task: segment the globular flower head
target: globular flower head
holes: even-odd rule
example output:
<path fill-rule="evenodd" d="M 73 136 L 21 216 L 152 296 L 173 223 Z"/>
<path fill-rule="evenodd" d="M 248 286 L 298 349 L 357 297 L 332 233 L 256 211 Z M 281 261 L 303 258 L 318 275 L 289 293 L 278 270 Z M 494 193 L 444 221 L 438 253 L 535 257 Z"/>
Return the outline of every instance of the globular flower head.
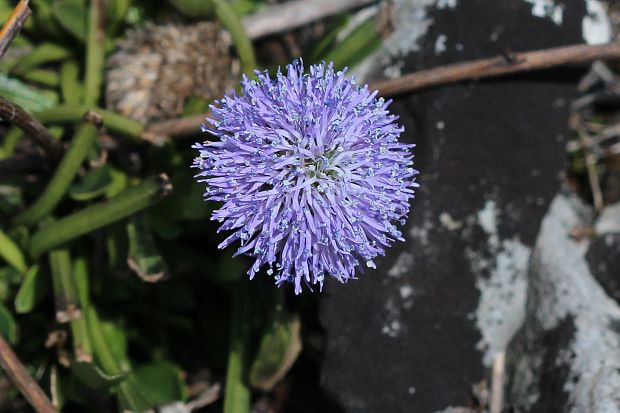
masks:
<path fill-rule="evenodd" d="M 279 71 L 273 80 L 268 73 L 256 72 L 257 80 L 243 77 L 241 94 L 231 93 L 212 105 L 212 117 L 202 129 L 218 139 L 193 145 L 199 152 L 192 166 L 201 170 L 196 176 L 199 182 L 206 182 L 205 199 L 224 203 L 211 217 L 222 223 L 220 230 L 235 231 L 218 246 L 222 249 L 237 240 L 241 242 L 236 254 L 246 254 L 256 258 L 248 273 L 251 279 L 265 264 L 279 286 L 286 281 L 294 283 L 297 295 L 302 289 L 302 282 L 309 286 L 318 284 L 322 288 L 326 274 L 343 282 L 356 277 L 356 266 L 376 267 L 373 260 L 396 240 L 404 240 L 397 226 L 404 224 L 414 193 L 417 172 L 413 167 L 412 146 L 397 142 L 403 128 L 395 123 L 397 118 L 386 109 L 390 103 L 345 75 L 345 71 L 335 72 L 331 64 L 312 65 L 306 74 L 301 60 L 287 66 L 286 75 Z"/>

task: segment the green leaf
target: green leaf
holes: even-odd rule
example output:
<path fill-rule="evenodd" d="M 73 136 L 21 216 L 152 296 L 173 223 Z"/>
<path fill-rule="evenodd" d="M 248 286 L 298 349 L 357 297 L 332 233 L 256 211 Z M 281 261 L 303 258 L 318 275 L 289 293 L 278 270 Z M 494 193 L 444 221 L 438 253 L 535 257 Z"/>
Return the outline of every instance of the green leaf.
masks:
<path fill-rule="evenodd" d="M 22 273 L 26 272 L 27 268 L 24 256 L 19 248 L 13 241 L 10 237 L 0 230 L 0 256 L 8 263 L 16 269 Z"/>
<path fill-rule="evenodd" d="M 175 401 L 185 401 L 187 398 L 187 388 L 185 383 L 182 378 L 182 371 L 175 365 L 166 361 L 159 361 L 139 366 L 132 372 L 136 384 L 148 401 L 154 406 L 158 406 Z"/>
<path fill-rule="evenodd" d="M 161 176 L 144 180 L 141 184 L 127 189 L 108 202 L 92 206 L 53 222 L 40 230 L 33 235 L 30 242 L 30 254 L 34 257 L 38 257 L 44 252 L 75 238 L 125 218 L 149 206 L 167 194 L 170 189 L 167 177 Z"/>
<path fill-rule="evenodd" d="M 57 37 L 62 37 L 62 29 L 53 17 L 52 8 L 49 1 L 43 0 L 32 0 L 32 4 L 34 25 L 33 30 L 39 35 Z"/>
<path fill-rule="evenodd" d="M 15 149 L 19 141 L 23 136 L 23 131 L 14 126 L 8 129 L 3 138 L 4 140 L 0 149 L 0 159 L 6 158 L 12 155 L 15 151 Z M 12 204 L 11 207 L 15 207 Z"/>
<path fill-rule="evenodd" d="M 19 271 L 11 266 L 6 266 L 1 268 L 0 269 L 0 279 L 4 280 L 8 285 L 20 284 L 24 276 L 24 274 Z"/>
<path fill-rule="evenodd" d="M 227 0 L 211 0 L 215 7 L 215 14 L 217 18 L 230 33 L 241 63 L 242 72 L 251 75 L 256 67 L 256 61 L 253 47 L 251 42 L 246 33 L 240 18 L 236 11 L 230 5 Z"/>
<path fill-rule="evenodd" d="M 124 331 L 118 326 L 111 322 L 100 322 L 95 307 L 91 306 L 85 311 L 86 315 L 87 324 L 92 341 L 95 358 L 101 367 L 101 370 L 108 376 L 116 376 L 129 372 L 130 367 L 127 358 L 127 341 Z M 142 412 L 148 410 L 151 406 L 138 388 L 132 375 L 130 375 L 116 386 L 119 404 L 122 409 L 134 412 Z"/>
<path fill-rule="evenodd" d="M 70 56 L 71 54 L 71 50 L 67 48 L 54 43 L 43 43 L 38 46 L 30 53 L 19 59 L 14 65 L 10 73 L 26 73 L 31 71 L 35 68 L 48 63 L 60 61 Z"/>
<path fill-rule="evenodd" d="M 131 376 L 119 385 L 118 402 L 122 412 L 128 412 L 139 413 L 146 412 L 152 412 L 153 406 L 145 397 L 135 381 L 134 377 Z"/>
<path fill-rule="evenodd" d="M 129 375 L 125 372 L 117 374 L 107 374 L 94 364 L 86 362 L 75 362 L 71 364 L 71 370 L 85 385 L 91 388 L 108 388 L 119 384 Z"/>
<path fill-rule="evenodd" d="M 90 305 L 89 288 L 88 263 L 85 257 L 79 256 L 74 260 L 72 270 L 72 277 L 76 290 L 81 311 L 81 315 L 79 319 L 72 322 L 71 328 L 75 354 L 75 358 L 80 361 L 92 362 L 93 358 L 92 340 L 91 339 L 85 313 L 88 309 Z"/>
<path fill-rule="evenodd" d="M 19 289 L 15 298 L 14 303 L 16 312 L 21 314 L 30 312 L 41 300 L 45 296 L 46 290 L 46 286 L 44 278 L 39 270 L 39 266 L 35 264 L 29 268 Z"/>
<path fill-rule="evenodd" d="M 4 270 L 16 271 L 14 268 L 10 267 L 3 267 L 0 271 L 0 301 L 2 302 L 6 301 L 9 295 L 10 291 L 9 286 L 9 282 L 4 275 Z"/>
<path fill-rule="evenodd" d="M 328 53 L 330 47 L 333 47 L 339 33 L 347 26 L 351 19 L 349 15 L 336 16 L 336 21 L 330 25 L 330 28 L 312 48 L 308 54 L 307 58 L 309 63 L 320 63 L 321 57 Z"/>
<path fill-rule="evenodd" d="M 247 381 L 249 340 L 250 320 L 252 316 L 250 302 L 251 298 L 248 288 L 248 282 L 242 282 L 238 284 L 233 292 L 233 300 L 231 334 L 226 381 L 224 407 L 224 413 L 249 413 L 250 409 L 250 392 Z"/>
<path fill-rule="evenodd" d="M 60 76 L 61 88 L 63 100 L 65 104 L 76 105 L 79 103 L 81 91 L 81 85 L 79 81 L 79 66 L 77 62 L 73 60 L 67 60 L 61 65 Z"/>
<path fill-rule="evenodd" d="M 85 77 L 84 82 L 85 86 L 84 97 L 84 103 L 88 105 L 97 105 L 100 98 L 103 79 L 105 52 L 105 28 L 100 23 L 104 21 L 105 16 L 101 15 L 102 10 L 100 10 L 95 1 L 91 1 L 88 13 L 86 58 L 85 67 Z"/>
<path fill-rule="evenodd" d="M 90 303 L 89 290 L 90 292 L 89 284 L 88 263 L 87 259 L 83 256 L 79 256 L 74 259 L 73 268 L 73 273 L 76 286 L 78 293 L 79 300 L 81 308 L 85 311 L 89 307 Z"/>
<path fill-rule="evenodd" d="M 74 124 L 82 120 L 85 113 L 90 110 L 93 110 L 103 118 L 103 126 L 112 132 L 138 140 L 142 142 L 144 127 L 141 123 L 131 119 L 126 118 L 113 112 L 89 105 L 79 106 L 81 105 L 60 105 L 34 114 L 37 119 L 46 124 Z"/>
<path fill-rule="evenodd" d="M 128 242 L 127 235 L 126 222 L 118 222 L 110 225 L 106 228 L 105 233 L 106 250 L 107 254 L 108 268 L 115 269 L 121 267 L 125 268 L 127 260 Z"/>
<path fill-rule="evenodd" d="M 49 263 L 52 276 L 52 282 L 54 293 L 54 298 L 56 309 L 56 318 L 59 323 L 64 323 L 75 320 L 79 317 L 79 299 L 76 285 L 73 276 L 70 253 L 68 249 L 64 248 L 50 251 L 49 256 Z"/>
<path fill-rule="evenodd" d="M 86 34 L 87 18 L 88 14 L 85 0 L 60 0 L 52 2 L 52 15 L 60 25 L 60 26 L 82 42 L 86 41 Z"/>
<path fill-rule="evenodd" d="M 300 321 L 295 317 L 289 316 L 285 311 L 282 305 L 276 312 L 275 319 L 262 335 L 257 354 L 251 368 L 249 376 L 250 384 L 254 387 L 266 391 L 271 391 L 276 383 L 283 377 L 293 364 L 301 352 L 302 347 L 300 333 Z"/>
<path fill-rule="evenodd" d="M 125 189 L 127 188 L 128 183 L 128 179 L 126 174 L 122 171 L 114 167 L 109 166 L 109 171 L 112 182 L 106 187 L 105 196 L 108 198 L 112 198 L 121 193 Z"/>
<path fill-rule="evenodd" d="M 97 132 L 97 128 L 92 122 L 86 122 L 78 129 L 70 146 L 44 191 L 33 205 L 32 205 L 15 219 L 15 223 L 29 225 L 34 224 L 49 214 L 58 204 L 62 200 L 78 170 L 88 153 L 96 137 Z"/>
<path fill-rule="evenodd" d="M 166 264 L 156 246 L 148 226 L 144 218 L 140 216 L 135 216 L 127 222 L 127 232 L 129 244 L 129 253 L 127 261 L 129 266 L 143 281 L 150 282 L 156 282 L 167 276 L 168 272 Z"/>
<path fill-rule="evenodd" d="M 243 16 L 255 12 L 259 7 L 259 2 L 254 0 L 232 0 L 232 6 L 239 16 Z"/>
<path fill-rule="evenodd" d="M 4 302 L 9 298 L 11 290 L 11 285 L 17 284 L 23 279 L 23 274 L 13 267 L 11 266 L 0 267 L 0 301 Z"/>
<path fill-rule="evenodd" d="M 60 76 L 56 71 L 44 69 L 34 69 L 23 72 L 15 74 L 22 79 L 30 83 L 35 83 L 51 88 L 55 88 L 59 85 L 60 81 Z M 58 99 L 57 93 L 49 91 L 50 95 L 56 100 Z"/>
<path fill-rule="evenodd" d="M 92 361 L 92 346 L 84 313 L 80 299 L 85 295 L 79 291 L 76 276 L 77 272 L 72 265 L 69 249 L 55 249 L 49 253 L 50 268 L 52 275 L 57 322 L 62 323 L 69 322 L 75 357 L 76 361 Z"/>
<path fill-rule="evenodd" d="M 15 104 L 20 106 L 30 112 L 36 112 L 51 108 L 58 103 L 58 97 L 56 93 L 37 89 L 27 85 L 19 80 L 10 78 L 4 73 L 0 73 L 0 95 L 4 97 Z"/>
<path fill-rule="evenodd" d="M 94 199 L 105 194 L 113 183 L 112 175 L 110 169 L 106 164 L 98 168 L 89 170 L 86 174 L 80 181 L 73 184 L 69 189 L 68 193 L 71 198 L 77 201 L 86 201 Z"/>
<path fill-rule="evenodd" d="M 15 344 L 17 340 L 17 327 L 15 321 L 13 317 L 7 308 L 0 301 L 0 334 L 8 340 L 11 344 Z"/>
<path fill-rule="evenodd" d="M 367 56 L 381 44 L 382 39 L 376 27 L 376 22 L 374 18 L 371 18 L 356 28 L 341 42 L 330 50 L 324 58 L 325 62 L 333 61 L 336 68 L 342 68 L 346 66 L 353 67 Z"/>
<path fill-rule="evenodd" d="M 129 360 L 127 353 L 128 342 L 127 335 L 125 330 L 119 321 L 104 320 L 100 322 L 99 326 L 108 346 L 108 349 L 122 371 L 130 371 Z"/>
<path fill-rule="evenodd" d="M 125 21 L 131 2 L 130 0 L 107 0 L 106 5 L 106 25 L 112 28 L 106 31 L 110 32 L 114 32 Z"/>
<path fill-rule="evenodd" d="M 84 311 L 89 332 L 92 342 L 94 356 L 104 372 L 108 375 L 118 375 L 129 370 L 124 368 L 120 365 L 125 363 L 126 353 L 126 338 L 120 329 L 114 329 L 114 325 L 110 323 L 100 321 L 95 308 L 92 306 Z M 123 360 L 119 359 L 119 346 L 121 355 Z M 112 328 L 107 327 L 111 324 Z"/>

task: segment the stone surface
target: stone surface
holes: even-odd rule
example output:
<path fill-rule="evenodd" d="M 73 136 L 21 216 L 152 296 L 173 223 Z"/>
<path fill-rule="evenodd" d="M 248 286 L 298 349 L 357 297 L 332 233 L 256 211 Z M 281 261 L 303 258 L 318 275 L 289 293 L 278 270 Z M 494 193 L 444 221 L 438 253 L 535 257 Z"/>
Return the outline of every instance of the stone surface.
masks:
<path fill-rule="evenodd" d="M 321 318 L 327 333 L 327 346 L 322 375 L 323 387 L 349 412 L 433 412 L 470 404 L 471 386 L 482 380 L 495 352 L 504 348 L 525 314 L 526 266 L 542 218 L 559 186 L 559 177 L 565 166 L 564 141 L 567 131 L 568 107 L 578 73 L 563 70 L 443 87 L 399 99 L 392 105 L 406 127 L 404 141 L 417 143 L 416 158 L 422 184 L 406 229 L 407 241 L 392 248 L 375 271 L 369 271 L 347 285 L 327 284 L 321 306 Z M 533 4 L 522 1 L 402 1 L 396 1 L 397 22 L 403 23 L 379 54 L 360 68 L 358 74 L 370 76 L 389 76 L 462 60 L 490 56 L 509 50 L 527 50 L 581 42 L 585 2 L 564 2 L 560 25 L 550 17 L 533 15 Z"/>
<path fill-rule="evenodd" d="M 527 311 L 525 322 L 511 343 L 509 350 L 509 400 L 519 411 L 539 413 L 615 413 L 620 411 L 620 308 L 617 302 L 610 298 L 592 274 L 586 256 L 588 240 L 574 240 L 569 234 L 574 227 L 591 224 L 591 211 L 575 198 L 560 194 L 553 202 L 544 220 L 530 264 Z M 596 240 L 590 249 L 596 245 Z"/>
<path fill-rule="evenodd" d="M 598 218 L 595 224 L 596 236 L 589 248 L 586 257 L 590 271 L 609 296 L 613 298 L 620 304 L 620 202 L 606 207 Z"/>

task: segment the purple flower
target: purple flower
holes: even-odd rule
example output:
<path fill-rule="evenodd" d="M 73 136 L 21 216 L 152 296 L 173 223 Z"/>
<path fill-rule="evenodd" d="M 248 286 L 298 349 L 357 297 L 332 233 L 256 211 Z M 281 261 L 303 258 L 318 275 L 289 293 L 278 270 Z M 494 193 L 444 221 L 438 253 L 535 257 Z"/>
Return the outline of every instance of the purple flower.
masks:
<path fill-rule="evenodd" d="M 268 265 L 267 274 L 273 275 L 278 286 L 287 281 L 294 283 L 296 295 L 302 291 L 302 280 L 307 285 L 318 284 L 321 290 L 326 274 L 343 282 L 355 277 L 356 267 L 360 265 L 375 268 L 373 260 L 396 240 L 404 240 L 396 225 L 404 225 L 417 182 L 410 145 L 399 143 L 398 138 L 404 129 L 395 123 L 397 117 L 387 111 L 390 102 L 376 97 L 377 93 L 358 85 L 342 71 L 335 72 L 331 64 L 312 65 L 306 74 L 299 59 L 288 66 L 286 76 L 279 71 L 273 80 L 267 73 L 256 72 L 257 81 L 243 77 L 241 94 L 230 93 L 212 106 L 213 119 L 206 119 L 213 127 L 203 126 L 203 131 L 214 135 L 218 140 L 194 144 L 199 153 L 192 166 L 201 170 L 196 176 L 199 182 L 206 182 L 205 199 L 224 203 L 211 217 L 222 223 L 220 230 L 234 231 L 218 248 L 224 248 L 239 238 L 241 245 L 235 255 L 246 254 L 257 258 L 248 273 L 251 280 L 263 265 Z"/>

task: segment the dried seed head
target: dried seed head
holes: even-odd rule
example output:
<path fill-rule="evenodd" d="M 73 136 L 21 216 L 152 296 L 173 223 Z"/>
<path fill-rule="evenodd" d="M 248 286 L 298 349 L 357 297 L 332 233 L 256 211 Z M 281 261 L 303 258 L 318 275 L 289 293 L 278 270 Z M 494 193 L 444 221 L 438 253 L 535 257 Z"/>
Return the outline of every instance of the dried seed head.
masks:
<path fill-rule="evenodd" d="M 220 96 L 228 89 L 232 88 L 239 74 L 239 65 L 237 60 L 230 56 L 230 41 L 217 24 L 209 22 L 202 22 L 194 25 L 168 25 L 160 26 L 149 24 L 142 28 L 130 30 L 119 45 L 118 49 L 108 60 L 106 99 L 107 107 L 124 115 L 144 123 L 177 117 L 182 113 L 186 99 L 191 96 L 195 96 L 210 100 Z"/>

